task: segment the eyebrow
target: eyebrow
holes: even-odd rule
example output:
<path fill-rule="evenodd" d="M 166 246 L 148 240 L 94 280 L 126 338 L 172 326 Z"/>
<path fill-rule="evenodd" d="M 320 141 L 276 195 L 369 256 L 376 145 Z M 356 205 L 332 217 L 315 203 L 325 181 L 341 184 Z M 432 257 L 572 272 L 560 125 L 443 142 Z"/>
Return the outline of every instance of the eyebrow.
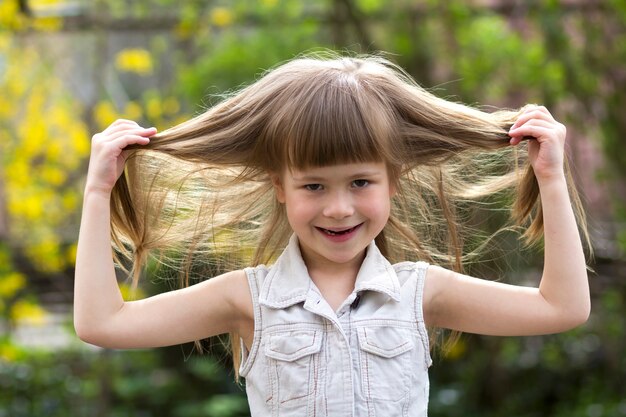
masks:
<path fill-rule="evenodd" d="M 296 176 L 292 174 L 292 178 L 294 181 L 311 182 L 322 182 L 328 180 L 328 177 L 314 175 L 310 175 Z M 347 177 L 352 180 L 361 178 L 366 177 L 377 177 L 382 176 L 382 173 L 375 171 L 360 171 Z"/>

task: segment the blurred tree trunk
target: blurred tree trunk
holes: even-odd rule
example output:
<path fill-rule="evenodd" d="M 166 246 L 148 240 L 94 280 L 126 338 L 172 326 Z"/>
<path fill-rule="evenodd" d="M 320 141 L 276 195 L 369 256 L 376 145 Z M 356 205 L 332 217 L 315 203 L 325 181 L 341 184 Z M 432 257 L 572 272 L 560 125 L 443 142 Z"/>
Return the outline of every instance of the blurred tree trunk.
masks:
<path fill-rule="evenodd" d="M 351 0 L 334 0 L 330 9 L 331 15 L 329 20 L 331 24 L 332 39 L 336 46 L 348 47 L 351 42 L 349 41 L 350 37 L 347 31 L 351 28 L 354 29 L 355 34 L 360 47 L 361 52 L 367 52 L 371 50 L 373 43 L 367 29 L 364 15 L 359 10 L 357 5 Z"/>

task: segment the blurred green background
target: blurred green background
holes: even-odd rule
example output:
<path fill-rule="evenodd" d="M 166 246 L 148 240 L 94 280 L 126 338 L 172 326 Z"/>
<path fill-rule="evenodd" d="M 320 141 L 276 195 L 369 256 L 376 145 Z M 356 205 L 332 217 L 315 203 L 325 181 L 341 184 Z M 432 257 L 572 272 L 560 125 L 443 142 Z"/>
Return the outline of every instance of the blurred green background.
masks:
<path fill-rule="evenodd" d="M 190 345 L 143 351 L 111 351 L 88 346 L 75 339 L 71 322 L 73 270 L 82 194 L 91 136 L 120 116 L 163 129 L 198 113 L 215 101 L 215 95 L 253 81 L 262 71 L 301 52 L 324 48 L 361 53 L 383 51 L 439 96 L 474 104 L 517 107 L 529 102 L 545 104 L 568 128 L 570 158 L 589 213 L 595 254 L 590 275 L 594 310 L 588 324 L 566 334 L 525 338 L 492 338 L 464 335 L 448 354 L 437 354 L 431 374 L 431 416 L 605 417 L 626 416 L 626 183 L 626 3 L 622 0 L 521 1 L 517 0 L 432 1 L 335 0 L 189 1 L 159 0 L 0 0 L 0 417 L 43 416 L 247 416 L 248 411 L 243 388 L 233 383 L 228 356 L 217 342 L 211 345 L 212 355 L 197 355 Z M 520 284 L 535 283 L 540 272 L 541 256 L 522 248 L 514 236 L 505 236 L 498 242 L 498 249 L 474 268 L 485 274 L 503 270 L 504 280 Z M 142 288 L 144 295 L 166 290 L 169 284 L 150 279 Z M 480 224 L 489 230 L 491 216 Z"/>

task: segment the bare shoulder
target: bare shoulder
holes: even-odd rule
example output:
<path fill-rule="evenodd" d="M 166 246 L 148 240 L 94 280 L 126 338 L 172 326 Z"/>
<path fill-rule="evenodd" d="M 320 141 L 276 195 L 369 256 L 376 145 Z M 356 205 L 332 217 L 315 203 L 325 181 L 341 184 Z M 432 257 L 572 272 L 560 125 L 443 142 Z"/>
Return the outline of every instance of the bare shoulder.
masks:
<path fill-rule="evenodd" d="M 237 334 L 243 339 L 247 347 L 251 347 L 254 331 L 254 313 L 252 297 L 245 270 L 237 270 L 225 274 L 215 278 L 212 280 L 218 280 L 218 284 L 222 287 L 222 292 L 230 305 L 233 313 L 233 319 L 232 327 Z"/>
<path fill-rule="evenodd" d="M 451 271 L 435 265 L 429 265 L 425 278 L 423 300 L 424 319 L 427 325 L 431 325 L 438 321 L 436 320 L 437 312 L 441 310 L 437 305 L 440 299 L 439 297 L 445 288 L 454 278 L 454 273 Z"/>
<path fill-rule="evenodd" d="M 501 299 L 506 296 L 508 291 L 515 287 L 502 285 L 492 281 L 472 277 L 438 266 L 430 265 L 426 275 L 423 299 L 424 317 L 428 326 L 443 327 L 463 331 L 469 331 L 465 322 L 477 317 L 484 311 L 486 316 L 485 320 L 490 319 L 488 312 L 496 299 Z"/>
<path fill-rule="evenodd" d="M 194 313 L 186 315 L 196 317 L 198 321 L 197 325 L 206 333 L 202 337 L 234 332 L 240 332 L 247 322 L 253 318 L 252 300 L 245 271 L 240 269 L 222 274 L 186 288 L 179 291 L 181 295 L 176 297 L 178 305 L 183 305 L 185 309 Z"/>
<path fill-rule="evenodd" d="M 233 312 L 235 317 L 239 320 L 245 320 L 253 318 L 253 313 L 252 298 L 245 270 L 235 270 L 218 276 L 207 281 L 207 287 L 211 287 L 211 290 L 217 290 L 223 298 L 227 301 Z"/>

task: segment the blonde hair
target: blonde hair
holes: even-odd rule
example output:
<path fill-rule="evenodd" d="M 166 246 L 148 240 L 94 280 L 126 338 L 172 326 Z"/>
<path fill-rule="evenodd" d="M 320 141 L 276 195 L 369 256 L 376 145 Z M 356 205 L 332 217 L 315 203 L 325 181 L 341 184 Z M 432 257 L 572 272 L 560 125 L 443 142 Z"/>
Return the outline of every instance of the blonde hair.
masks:
<path fill-rule="evenodd" d="M 425 260 L 459 271 L 469 254 L 464 254 L 460 220 L 468 202 L 478 202 L 499 192 L 512 191 L 512 224 L 525 227 L 523 235 L 527 243 L 539 242 L 542 236 L 542 220 L 538 186 L 523 145 L 519 151 L 510 147 L 507 132 L 521 111 L 483 111 L 436 97 L 415 83 L 401 68 L 378 56 L 345 57 L 328 54 L 297 58 L 265 73 L 258 81 L 228 96 L 202 114 L 155 136 L 148 145 L 136 150 L 128 160 L 126 170 L 114 188 L 112 200 L 112 238 L 118 252 L 118 264 L 129 265 L 135 284 L 149 257 L 180 272 L 183 285 L 189 285 L 191 276 L 211 276 L 228 270 L 272 262 L 285 246 L 291 233 L 283 207 L 276 200 L 269 174 L 291 167 L 302 168 L 353 162 L 384 161 L 398 190 L 392 202 L 392 215 L 375 242 L 390 261 Z M 584 236 L 588 242 L 584 213 L 574 186 L 569 189 Z M 230 335 L 236 375 L 239 361 L 238 335 Z"/>

